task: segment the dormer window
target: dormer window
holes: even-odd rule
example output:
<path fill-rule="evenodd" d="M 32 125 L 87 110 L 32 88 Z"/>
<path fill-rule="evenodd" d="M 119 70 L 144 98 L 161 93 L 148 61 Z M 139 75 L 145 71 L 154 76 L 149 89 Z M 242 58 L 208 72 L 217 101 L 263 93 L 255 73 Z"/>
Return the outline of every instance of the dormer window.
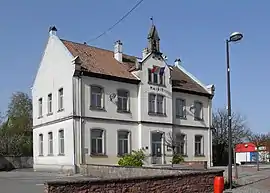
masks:
<path fill-rule="evenodd" d="M 154 67 L 152 69 L 148 69 L 148 83 L 153 84 L 160 85 L 164 85 L 164 75 L 165 67 L 152 66 Z"/>

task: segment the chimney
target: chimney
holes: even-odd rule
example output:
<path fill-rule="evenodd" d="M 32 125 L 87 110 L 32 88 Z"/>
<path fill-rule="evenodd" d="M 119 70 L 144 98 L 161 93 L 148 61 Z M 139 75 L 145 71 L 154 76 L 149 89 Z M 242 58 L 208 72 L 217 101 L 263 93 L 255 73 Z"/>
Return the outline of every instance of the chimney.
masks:
<path fill-rule="evenodd" d="M 119 40 L 115 42 L 114 49 L 114 57 L 117 61 L 122 62 L 122 57 L 123 53 L 122 52 L 122 45 L 123 45 L 121 41 Z"/>
<path fill-rule="evenodd" d="M 178 58 L 177 58 L 174 63 L 175 66 L 180 66 L 181 64 L 181 60 Z"/>
<path fill-rule="evenodd" d="M 52 35 L 56 35 L 57 29 L 55 26 L 51 26 L 49 29 L 49 34 Z"/>
<path fill-rule="evenodd" d="M 149 52 L 148 53 L 148 48 L 145 48 L 142 52 L 142 59 L 144 59 L 147 55 Z"/>

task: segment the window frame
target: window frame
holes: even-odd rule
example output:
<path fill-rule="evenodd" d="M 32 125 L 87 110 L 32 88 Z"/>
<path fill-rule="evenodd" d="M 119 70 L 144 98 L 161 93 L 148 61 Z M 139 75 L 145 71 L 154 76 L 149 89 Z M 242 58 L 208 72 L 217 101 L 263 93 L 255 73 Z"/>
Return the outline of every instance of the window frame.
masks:
<path fill-rule="evenodd" d="M 102 156 L 106 155 L 106 133 L 104 129 L 100 128 L 94 128 L 90 129 L 90 151 L 89 151 L 91 156 Z M 100 137 L 98 137 L 94 138 L 91 133 L 95 131 L 100 131 L 102 132 L 102 136 Z M 101 153 L 97 152 L 97 150 L 98 152 L 98 139 L 101 139 L 102 141 L 102 148 L 101 146 L 102 151 Z M 95 150 L 96 152 L 94 152 L 93 153 L 92 140 L 94 139 L 96 140 L 95 145 L 96 145 L 96 149 Z"/>
<path fill-rule="evenodd" d="M 158 85 L 160 86 L 164 86 L 165 88 L 165 71 L 162 76 L 161 74 L 160 76 L 159 72 L 152 72 L 152 70 L 154 67 L 161 68 L 163 67 L 157 66 L 154 65 L 151 70 L 151 68 L 148 68 L 148 84 Z M 156 77 L 156 82 L 154 81 L 155 79 Z"/>
<path fill-rule="evenodd" d="M 131 132 L 129 130 L 125 130 L 119 129 L 121 130 L 117 130 L 117 156 L 121 156 L 120 157 L 131 153 Z M 120 143 L 119 142 L 120 140 L 123 141 L 127 141 L 127 150 L 126 154 L 125 151 L 124 153 L 120 153 L 119 150 Z M 121 139 L 119 137 L 119 133 L 121 132 L 126 132 L 127 136 L 127 138 L 125 139 Z M 122 149 L 123 152 L 125 148 L 123 147 L 123 151 Z M 124 147 L 124 143 L 122 143 L 122 144 Z"/>
<path fill-rule="evenodd" d="M 44 136 L 41 132 L 38 136 L 39 138 L 38 137 L 39 143 L 39 156 L 44 156 Z"/>
<path fill-rule="evenodd" d="M 38 99 L 38 118 L 41 118 L 43 115 L 43 98 L 42 97 Z"/>
<path fill-rule="evenodd" d="M 61 155 L 65 155 L 65 133 L 64 129 L 60 129 L 58 132 L 58 141 L 59 139 L 58 150 L 59 151 L 58 154 Z M 61 136 L 61 134 L 63 131 L 63 136 Z M 63 143 L 64 144 L 61 143 L 62 141 Z"/>
<path fill-rule="evenodd" d="M 182 98 L 176 98 L 175 104 L 176 108 L 176 118 L 185 119 L 186 119 L 186 100 Z M 180 110 L 181 112 L 180 104 L 184 105 L 181 107 L 183 108 L 182 111 L 183 115 L 181 116 Z M 179 105 L 178 102 L 178 101 L 180 101 Z"/>
<path fill-rule="evenodd" d="M 149 93 L 148 96 L 148 113 L 153 114 L 155 114 L 156 110 L 156 94 L 153 93 Z M 150 101 L 150 97 L 153 96 L 154 99 Z M 151 110 L 152 106 L 154 103 L 153 110 L 152 108 Z M 151 105 L 151 108 L 150 107 Z"/>
<path fill-rule="evenodd" d="M 164 111 L 165 111 L 164 106 L 164 97 L 165 99 L 164 95 L 158 94 L 156 96 L 156 114 L 165 114 Z M 160 110 L 159 107 L 159 103 L 161 103 L 161 111 L 158 110 Z M 161 101 L 157 99 L 159 99 L 160 96 L 162 100 Z"/>
<path fill-rule="evenodd" d="M 204 115 L 203 114 L 203 103 L 200 101 L 194 101 L 194 120 L 199 121 L 205 120 L 203 118 Z M 200 110 L 200 117 L 197 117 L 197 112 L 196 114 L 197 110 L 196 112 L 197 107 L 196 109 L 196 104 L 200 104 L 201 109 Z"/>
<path fill-rule="evenodd" d="M 93 110 L 101 110 L 105 109 L 104 100 L 105 102 L 104 97 L 105 97 L 104 92 L 104 87 L 101 87 L 103 86 L 92 84 L 94 85 L 90 85 L 90 109 Z M 96 104 L 93 104 L 92 101 L 93 95 L 94 93 L 96 98 L 97 99 L 97 95 L 100 95 L 100 108 L 97 103 L 98 103 L 98 101 L 96 100 L 96 102 L 95 100 Z M 92 92 L 94 91 L 94 88 L 96 88 L 100 89 L 100 93 L 96 92 Z"/>
<path fill-rule="evenodd" d="M 52 97 L 52 93 L 49 93 L 47 97 L 48 101 L 47 102 L 47 113 L 48 115 L 52 115 L 53 113 L 53 108 L 52 99 L 53 101 Z"/>
<path fill-rule="evenodd" d="M 180 132 L 181 133 L 176 133 L 175 138 L 177 146 L 176 148 L 176 153 L 181 155 L 183 156 L 187 156 L 187 134 L 182 133 Z M 178 136 L 182 137 L 183 136 L 184 141 L 181 140 L 178 142 L 178 140 L 177 141 Z M 183 146 L 183 152 L 181 152 L 182 147 L 181 149 L 182 144 Z M 179 147 L 179 152 L 178 150 L 177 152 L 177 147 L 178 147 Z M 179 146 L 178 145 L 178 144 L 179 142 Z"/>
<path fill-rule="evenodd" d="M 117 112 L 130 112 L 130 92 L 128 90 L 124 89 L 117 89 Z M 126 102 L 127 104 L 126 109 L 122 108 L 123 109 L 119 108 L 119 103 L 118 105 L 119 101 L 119 98 L 122 98 L 122 103 L 123 105 L 123 100 L 125 97 L 127 101 Z M 127 94 L 126 97 L 120 96 L 119 95 L 120 92 L 125 92 Z"/>
<path fill-rule="evenodd" d="M 197 134 L 194 136 L 194 155 L 197 157 L 204 156 L 204 139 L 203 135 Z M 200 145 L 200 150 L 199 148 L 200 152 L 198 154 L 196 150 L 197 150 L 197 144 L 201 144 Z M 199 143 L 196 141 L 196 137 L 200 137 L 200 143 Z"/>
<path fill-rule="evenodd" d="M 65 110 L 64 109 L 64 90 L 62 86 L 59 90 L 58 88 L 58 112 Z"/>
<path fill-rule="evenodd" d="M 53 147 L 54 149 L 53 142 L 53 132 L 51 131 L 49 132 L 48 133 L 48 156 L 53 156 L 54 152 L 54 150 Z M 50 137 L 51 135 L 51 139 Z"/>
<path fill-rule="evenodd" d="M 162 94 L 150 93 L 148 93 L 148 113 L 149 115 L 166 116 L 166 96 Z M 162 112 L 158 112 L 158 97 L 162 97 Z M 153 102 L 154 101 L 154 109 L 152 109 L 149 107 L 151 106 L 152 108 Z M 154 96 L 154 100 L 151 100 L 150 99 L 151 96 Z M 151 110 L 150 112 L 150 108 Z"/>

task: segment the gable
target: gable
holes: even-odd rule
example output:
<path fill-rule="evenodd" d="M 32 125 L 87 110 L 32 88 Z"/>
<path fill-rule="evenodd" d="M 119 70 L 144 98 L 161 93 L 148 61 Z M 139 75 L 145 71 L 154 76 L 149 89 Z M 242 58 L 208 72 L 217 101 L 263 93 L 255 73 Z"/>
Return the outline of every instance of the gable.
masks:
<path fill-rule="evenodd" d="M 55 76 L 59 76 L 59 72 L 62 72 L 61 76 L 65 76 L 65 71 L 69 74 L 68 76 L 73 73 L 74 69 L 74 65 L 73 67 L 71 63 L 73 57 L 67 49 L 62 43 L 57 36 L 53 35 L 52 34 L 49 38 L 44 51 L 35 79 L 33 85 L 33 89 L 35 89 L 35 86 L 40 83 L 49 78 L 54 78 Z"/>

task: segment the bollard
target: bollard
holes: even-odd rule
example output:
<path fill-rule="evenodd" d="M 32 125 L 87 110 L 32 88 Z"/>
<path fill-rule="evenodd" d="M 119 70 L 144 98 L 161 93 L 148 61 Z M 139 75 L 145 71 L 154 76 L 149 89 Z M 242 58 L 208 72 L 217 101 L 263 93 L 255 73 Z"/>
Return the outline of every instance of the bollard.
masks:
<path fill-rule="evenodd" d="M 214 193 L 223 193 L 224 189 L 224 177 L 222 176 L 216 176 L 214 179 Z"/>

